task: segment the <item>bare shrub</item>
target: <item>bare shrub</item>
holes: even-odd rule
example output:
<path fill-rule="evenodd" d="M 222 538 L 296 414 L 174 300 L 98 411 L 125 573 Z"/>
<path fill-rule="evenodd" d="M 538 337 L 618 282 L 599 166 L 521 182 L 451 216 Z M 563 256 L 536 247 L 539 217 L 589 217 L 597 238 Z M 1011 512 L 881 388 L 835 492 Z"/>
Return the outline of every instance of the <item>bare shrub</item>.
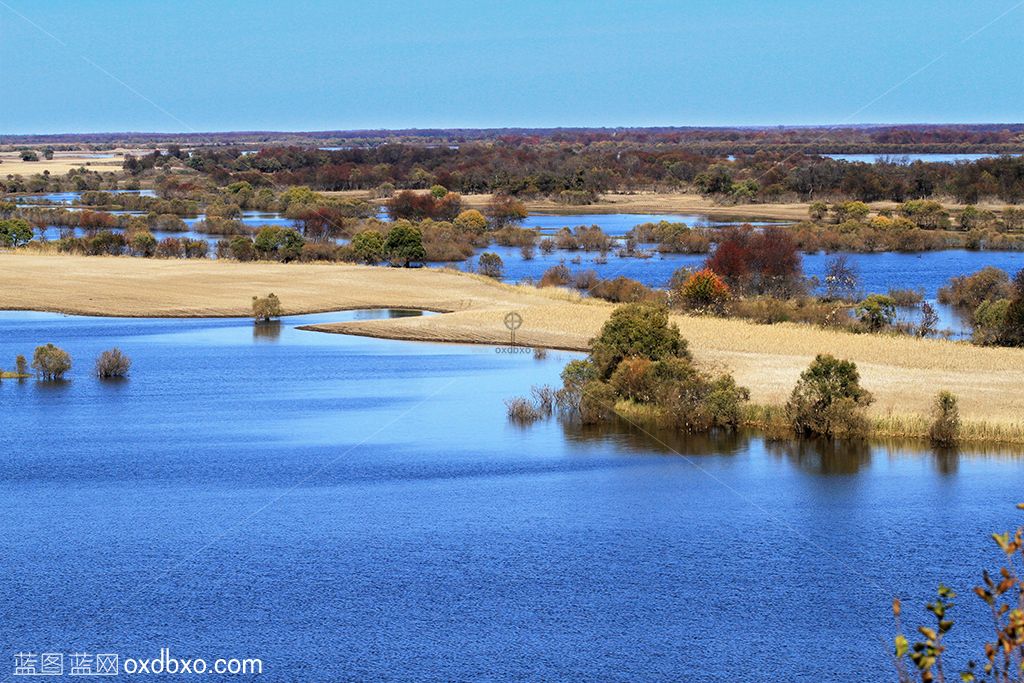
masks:
<path fill-rule="evenodd" d="M 556 390 L 552 387 L 548 385 L 532 386 L 531 391 L 534 401 L 534 406 L 543 416 L 548 417 L 552 415 L 554 409 L 556 398 Z"/>
<path fill-rule="evenodd" d="M 521 424 L 529 424 L 541 419 L 545 416 L 537 409 L 531 401 L 523 397 L 516 397 L 505 401 L 509 420 Z"/>
<path fill-rule="evenodd" d="M 128 356 L 115 347 L 111 349 L 103 351 L 98 357 L 95 364 L 95 372 L 97 376 L 102 379 L 115 378 L 120 378 L 128 375 L 132 362 Z"/>

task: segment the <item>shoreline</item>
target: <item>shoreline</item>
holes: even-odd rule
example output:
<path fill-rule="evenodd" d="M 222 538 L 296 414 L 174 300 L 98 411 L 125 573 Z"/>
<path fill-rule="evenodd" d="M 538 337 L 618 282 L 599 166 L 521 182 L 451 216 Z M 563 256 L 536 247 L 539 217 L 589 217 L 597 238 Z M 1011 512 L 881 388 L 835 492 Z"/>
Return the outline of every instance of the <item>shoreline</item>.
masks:
<path fill-rule="evenodd" d="M 250 317 L 250 297 L 275 292 L 288 315 L 372 308 L 421 309 L 441 315 L 303 325 L 308 330 L 400 340 L 508 346 L 509 333 L 503 322 L 506 313 L 517 310 L 525 321 L 516 336 L 517 345 L 583 353 L 615 305 L 556 288 L 542 289 L 500 283 L 474 274 L 436 269 L 400 269 L 357 265 L 253 263 L 20 253 L 0 253 L 0 308 L 130 318 Z M 702 367 L 732 371 L 738 383 L 750 388 L 753 404 L 782 405 L 800 374 L 818 352 L 856 361 L 864 384 L 876 397 L 872 418 L 892 414 L 926 416 L 936 392 L 944 388 L 959 396 L 962 420 L 1016 426 L 1024 416 L 1024 350 L 970 346 L 964 343 L 897 336 L 855 334 L 790 323 L 760 325 L 743 320 L 672 315 Z"/>

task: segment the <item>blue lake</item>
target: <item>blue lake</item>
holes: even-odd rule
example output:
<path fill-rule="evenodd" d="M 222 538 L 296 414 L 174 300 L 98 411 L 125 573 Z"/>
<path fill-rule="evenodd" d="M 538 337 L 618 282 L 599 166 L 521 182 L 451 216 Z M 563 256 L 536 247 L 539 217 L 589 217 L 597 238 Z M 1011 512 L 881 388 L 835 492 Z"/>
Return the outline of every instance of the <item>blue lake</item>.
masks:
<path fill-rule="evenodd" d="M 0 312 L 0 360 L 50 340 L 70 351 L 76 364 L 65 384 L 2 381 L 0 423 L 5 449 L 0 466 L 0 645 L 7 663 L 17 651 L 115 652 L 124 657 L 155 657 L 162 646 L 183 657 L 259 657 L 267 680 L 532 680 L 891 681 L 889 600 L 902 595 L 908 624 L 924 616 L 919 606 L 942 580 L 959 591 L 949 668 L 981 653 L 963 647 L 986 632 L 989 616 L 968 590 L 998 557 L 987 533 L 1018 524 L 1024 462 L 998 453 L 937 454 L 911 447 L 769 443 L 749 435 L 686 439 L 619 428 L 587 430 L 550 420 L 524 430 L 506 423 L 503 399 L 553 381 L 573 354 L 553 353 L 545 360 L 496 353 L 493 348 L 409 343 L 300 331 L 298 323 L 391 315 L 375 311 L 294 317 L 267 329 L 239 319 L 127 320 Z M 89 376 L 93 358 L 115 344 L 135 360 L 130 380 L 107 384 Z"/>

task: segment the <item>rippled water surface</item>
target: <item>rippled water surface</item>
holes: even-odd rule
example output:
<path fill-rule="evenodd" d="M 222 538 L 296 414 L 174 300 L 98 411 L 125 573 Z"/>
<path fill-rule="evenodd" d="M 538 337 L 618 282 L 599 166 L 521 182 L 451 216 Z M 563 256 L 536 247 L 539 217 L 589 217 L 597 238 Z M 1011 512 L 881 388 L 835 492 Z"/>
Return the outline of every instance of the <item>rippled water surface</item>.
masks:
<path fill-rule="evenodd" d="M 552 420 L 524 430 L 507 424 L 502 400 L 556 379 L 571 354 L 553 353 L 544 361 L 482 347 L 406 343 L 295 330 L 299 323 L 399 314 L 377 311 L 287 318 L 280 326 L 256 328 L 246 320 L 121 320 L 0 312 L 0 365 L 48 340 L 68 349 L 76 364 L 63 384 L 5 381 L 0 386 L 0 646 L 8 663 L 16 651 L 109 651 L 154 657 L 163 646 L 182 656 L 260 657 L 268 680 L 562 680 L 851 681 L 888 680 L 889 602 L 899 592 L 912 616 L 941 579 L 962 592 L 950 644 L 955 653 L 987 622 L 979 600 L 967 594 L 981 569 L 997 560 L 986 534 L 1018 522 L 1024 464 L 1009 455 L 939 454 L 906 448 L 769 445 L 754 436 L 687 440 L 622 428 L 587 432 Z M 135 360 L 130 380 L 102 383 L 88 372 L 98 351 L 117 344 Z"/>

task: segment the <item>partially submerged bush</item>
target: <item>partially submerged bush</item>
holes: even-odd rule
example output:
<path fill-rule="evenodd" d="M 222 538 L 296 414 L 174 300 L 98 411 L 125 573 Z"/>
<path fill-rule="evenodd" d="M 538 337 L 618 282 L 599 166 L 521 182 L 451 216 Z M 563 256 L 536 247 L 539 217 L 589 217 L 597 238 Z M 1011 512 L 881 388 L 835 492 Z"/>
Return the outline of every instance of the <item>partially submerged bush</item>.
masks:
<path fill-rule="evenodd" d="M 501 279 L 504 271 L 504 265 L 502 259 L 498 254 L 491 252 L 484 252 L 479 256 L 477 269 L 479 274 L 496 279 Z"/>
<path fill-rule="evenodd" d="M 64 375 L 73 366 L 70 354 L 49 342 L 44 346 L 39 346 L 35 350 L 31 367 L 36 371 L 37 376 L 41 379 L 50 381 L 62 379 Z"/>
<path fill-rule="evenodd" d="M 958 407 L 958 401 L 955 395 L 947 391 L 941 391 L 936 397 L 932 410 L 933 419 L 929 433 L 930 439 L 933 445 L 941 447 L 952 447 L 956 445 L 959 439 L 961 425 Z"/>
<path fill-rule="evenodd" d="M 615 414 L 615 408 L 617 397 L 613 388 L 606 382 L 594 380 L 585 384 L 582 388 L 579 404 L 579 419 L 584 424 L 596 424 L 610 420 Z"/>
<path fill-rule="evenodd" d="M 127 376 L 132 363 L 129 357 L 116 347 L 102 352 L 97 359 L 95 365 L 95 372 L 98 377 L 102 379 L 113 378 L 119 378 Z"/>
<path fill-rule="evenodd" d="M 787 414 L 795 432 L 802 436 L 857 436 L 865 434 L 867 430 L 865 410 L 873 400 L 871 394 L 861 387 L 858 370 L 852 361 L 840 360 L 828 355 L 818 355 L 808 368 L 801 374 L 786 406 Z"/>
<path fill-rule="evenodd" d="M 982 269 L 971 275 L 951 278 L 949 285 L 941 288 L 938 293 L 939 301 L 945 304 L 973 310 L 986 300 L 996 300 L 1004 298 L 1010 298 L 1013 294 L 1013 288 L 1008 274 L 1001 269 L 989 266 Z"/>
<path fill-rule="evenodd" d="M 252 299 L 252 308 L 253 316 L 256 322 L 268 322 L 273 318 L 283 316 L 283 310 L 279 299 L 273 292 L 267 296 L 262 298 L 254 296 Z"/>
<path fill-rule="evenodd" d="M 516 397 L 505 401 L 508 418 L 512 421 L 522 424 L 529 424 L 545 417 L 538 408 L 529 400 L 523 397 Z"/>
<path fill-rule="evenodd" d="M 570 270 L 564 264 L 558 264 L 547 269 L 543 274 L 538 284 L 539 287 L 562 286 L 566 286 L 573 282 L 573 276 Z"/>

